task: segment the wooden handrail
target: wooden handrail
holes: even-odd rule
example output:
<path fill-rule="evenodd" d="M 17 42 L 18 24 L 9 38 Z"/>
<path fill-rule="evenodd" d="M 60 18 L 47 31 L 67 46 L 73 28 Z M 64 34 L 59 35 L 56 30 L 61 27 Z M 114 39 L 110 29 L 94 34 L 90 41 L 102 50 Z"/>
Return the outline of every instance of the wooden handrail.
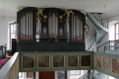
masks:
<path fill-rule="evenodd" d="M 17 52 L 4 64 L 0 70 L 0 79 L 8 79 L 10 75 L 10 74 L 13 70 L 13 68 L 16 62 L 16 60 L 19 56 L 19 52 Z"/>

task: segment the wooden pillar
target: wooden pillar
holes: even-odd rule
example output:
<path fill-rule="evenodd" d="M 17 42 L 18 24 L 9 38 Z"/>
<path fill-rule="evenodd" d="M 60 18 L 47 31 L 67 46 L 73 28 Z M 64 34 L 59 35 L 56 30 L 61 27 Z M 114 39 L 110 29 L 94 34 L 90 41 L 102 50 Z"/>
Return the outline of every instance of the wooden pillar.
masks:
<path fill-rule="evenodd" d="M 91 74 L 91 70 L 88 70 L 88 79 L 90 79 Z"/>
<path fill-rule="evenodd" d="M 67 79 L 67 71 L 65 69 L 65 79 Z"/>
<path fill-rule="evenodd" d="M 33 75 L 33 79 L 35 79 L 36 75 L 35 76 L 35 72 L 33 72 L 34 76 Z"/>

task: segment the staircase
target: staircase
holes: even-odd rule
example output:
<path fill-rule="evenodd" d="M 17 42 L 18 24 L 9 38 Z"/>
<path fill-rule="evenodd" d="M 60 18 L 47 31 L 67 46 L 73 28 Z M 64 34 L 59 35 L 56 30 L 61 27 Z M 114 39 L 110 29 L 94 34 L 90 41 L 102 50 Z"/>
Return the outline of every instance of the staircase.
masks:
<path fill-rule="evenodd" d="M 111 40 L 109 41 L 108 41 L 101 45 L 97 47 L 99 53 L 103 53 L 114 54 L 119 55 L 119 44 L 117 44 L 119 40 Z"/>
<path fill-rule="evenodd" d="M 88 18 L 92 23 L 93 24 L 96 31 L 96 42 L 97 44 L 101 42 L 101 41 L 108 31 L 108 26 L 106 22 L 107 21 L 102 20 L 102 19 L 99 15 L 95 13 L 96 14 L 92 13 L 87 13 L 86 15 Z"/>

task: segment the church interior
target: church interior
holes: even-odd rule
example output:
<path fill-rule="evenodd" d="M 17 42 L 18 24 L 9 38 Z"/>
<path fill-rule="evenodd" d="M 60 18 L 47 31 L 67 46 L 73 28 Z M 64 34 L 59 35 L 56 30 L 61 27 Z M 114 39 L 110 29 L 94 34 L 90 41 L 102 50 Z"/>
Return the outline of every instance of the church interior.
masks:
<path fill-rule="evenodd" d="M 118 79 L 119 77 L 119 52 L 118 54 L 119 48 L 119 25 L 118 27 L 119 21 L 119 1 L 117 0 L 112 1 L 102 0 L 98 1 L 92 0 L 33 0 L 35 1 L 29 0 L 14 0 L 8 1 L 4 0 L 0 0 L 0 58 L 0 79 Z"/>

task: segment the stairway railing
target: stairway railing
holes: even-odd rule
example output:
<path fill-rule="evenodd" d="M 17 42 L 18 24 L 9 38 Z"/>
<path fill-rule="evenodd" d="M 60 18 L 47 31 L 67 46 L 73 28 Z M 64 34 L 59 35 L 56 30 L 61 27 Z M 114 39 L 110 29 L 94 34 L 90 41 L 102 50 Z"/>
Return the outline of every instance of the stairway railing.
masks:
<path fill-rule="evenodd" d="M 93 14 L 97 21 L 104 27 L 108 29 L 108 25 L 106 21 L 99 16 L 99 14 Z"/>
<path fill-rule="evenodd" d="M 112 41 L 108 41 L 101 45 L 97 47 L 98 52 L 101 53 L 105 53 L 105 50 L 110 50 L 110 51 L 114 50 L 118 48 L 119 44 L 118 45 L 119 40 L 110 40 Z"/>
<path fill-rule="evenodd" d="M 83 78 L 88 77 L 88 72 L 86 73 L 79 78 L 80 79 L 85 79 Z"/>
<path fill-rule="evenodd" d="M 77 79 L 88 79 L 88 72 L 86 73 L 79 78 Z M 91 71 L 90 78 L 91 79 L 92 79 L 93 75 L 93 73 Z"/>
<path fill-rule="evenodd" d="M 101 18 L 98 14 L 88 13 L 86 14 L 91 18 L 93 19 L 90 19 L 94 21 L 96 25 L 101 26 L 99 27 L 105 29 L 106 33 L 108 30 L 108 25 L 106 21 Z"/>

